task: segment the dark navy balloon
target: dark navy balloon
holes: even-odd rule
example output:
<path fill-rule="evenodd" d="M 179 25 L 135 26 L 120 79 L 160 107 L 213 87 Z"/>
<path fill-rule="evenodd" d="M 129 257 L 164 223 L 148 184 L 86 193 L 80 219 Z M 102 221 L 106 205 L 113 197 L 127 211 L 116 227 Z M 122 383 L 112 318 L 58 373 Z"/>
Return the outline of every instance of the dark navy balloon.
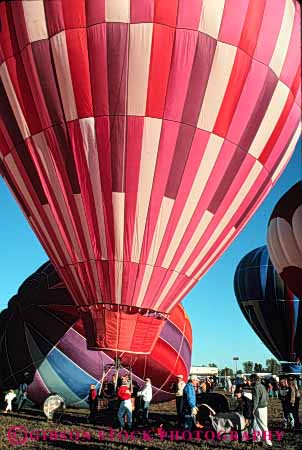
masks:
<path fill-rule="evenodd" d="M 234 279 L 234 288 L 237 299 L 242 312 L 247 320 L 259 337 L 268 348 L 279 360 L 288 361 L 295 361 L 300 359 L 302 355 L 302 302 L 286 286 L 273 266 L 268 254 L 267 246 L 263 246 L 256 249 L 247 254 L 240 262 L 237 267 Z"/>
<path fill-rule="evenodd" d="M 281 372 L 284 374 L 290 374 L 297 375 L 301 375 L 302 371 L 302 367 L 301 363 L 285 363 L 281 364 Z"/>

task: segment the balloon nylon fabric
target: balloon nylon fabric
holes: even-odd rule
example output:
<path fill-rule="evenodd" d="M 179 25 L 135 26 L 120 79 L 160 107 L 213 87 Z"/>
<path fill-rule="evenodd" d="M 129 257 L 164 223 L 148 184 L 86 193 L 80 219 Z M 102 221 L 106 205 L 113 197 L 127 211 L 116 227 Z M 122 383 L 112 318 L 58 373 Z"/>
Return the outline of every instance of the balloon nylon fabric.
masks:
<path fill-rule="evenodd" d="M 56 392 L 63 396 L 68 405 L 88 407 L 85 401 L 89 385 L 97 383 L 101 379 L 103 370 L 107 364 L 114 364 L 116 352 L 88 351 L 82 322 L 70 296 L 52 264 L 48 262 L 42 266 L 38 270 L 22 283 L 17 294 L 8 302 L 8 308 L 0 313 L 0 383 L 3 388 L 17 387 L 25 373 L 28 372 L 29 393 L 31 400 L 41 404 L 49 393 Z M 140 355 L 124 354 L 125 365 L 131 366 L 135 380 L 142 384 L 146 376 L 151 377 L 154 388 L 154 402 L 172 399 L 169 388 L 177 373 L 182 373 L 184 377 L 188 375 L 191 363 L 192 335 L 190 322 L 182 306 L 178 305 L 165 323 L 160 335 L 156 342 L 150 355 Z M 111 378 L 115 369 L 107 373 L 107 378 Z"/>
<path fill-rule="evenodd" d="M 277 203 L 269 220 L 267 239 L 270 257 L 275 267 L 288 287 L 298 296 L 302 299 L 302 205 L 302 183 L 298 182 L 290 189 L 285 193 Z"/>
<path fill-rule="evenodd" d="M 300 57 L 299 38 L 300 8 L 294 0 L 193 1 L 181 0 L 91 0 L 55 1 L 16 1 L 0 3 L 1 34 L 0 39 L 0 105 L 2 120 L 0 131 L 1 172 L 77 304 L 86 308 L 97 303 L 123 305 L 169 313 L 227 248 L 261 203 L 282 172 L 293 151 L 299 135 L 300 109 Z"/>
<path fill-rule="evenodd" d="M 234 288 L 236 297 L 239 305 L 246 319 L 263 342 L 267 347 L 279 360 L 286 361 L 295 361 L 302 356 L 302 303 L 286 286 L 275 269 L 269 258 L 267 247 L 263 246 L 256 249 L 248 253 L 238 264 L 234 278 Z"/>

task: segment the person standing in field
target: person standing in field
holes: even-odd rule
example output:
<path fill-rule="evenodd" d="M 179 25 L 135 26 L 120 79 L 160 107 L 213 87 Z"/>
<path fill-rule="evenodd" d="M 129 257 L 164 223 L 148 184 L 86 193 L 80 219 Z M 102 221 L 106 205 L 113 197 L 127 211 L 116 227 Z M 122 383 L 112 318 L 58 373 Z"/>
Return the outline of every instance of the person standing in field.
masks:
<path fill-rule="evenodd" d="M 176 391 L 175 396 L 176 394 L 176 407 L 177 415 L 178 427 L 181 427 L 183 423 L 183 394 L 186 384 L 183 379 L 183 374 L 177 375 Z"/>
<path fill-rule="evenodd" d="M 137 396 L 140 396 L 142 399 L 143 405 L 142 403 L 143 411 L 143 422 L 146 426 L 148 423 L 148 416 L 149 408 L 152 398 L 152 390 L 151 379 L 146 377 L 144 386 L 142 390 L 137 393 Z"/>
<path fill-rule="evenodd" d="M 281 402 L 283 414 L 283 425 L 284 429 L 289 429 L 289 430 L 294 428 L 294 419 L 293 415 L 291 411 L 291 389 L 288 383 L 288 382 L 287 378 L 282 378 L 281 380 L 280 378 L 279 398 Z"/>
<path fill-rule="evenodd" d="M 296 429 L 300 429 L 301 427 L 300 421 L 299 418 L 299 411 L 300 397 L 301 397 L 299 389 L 297 383 L 295 379 L 291 377 L 289 377 L 289 379 L 288 383 L 291 391 L 290 390 L 291 395 L 290 402 L 291 406 L 290 410 L 293 416 L 294 422 L 294 428 Z"/>
<path fill-rule="evenodd" d="M 252 430 L 255 434 L 257 436 L 257 440 L 260 441 L 262 436 L 267 446 L 272 446 L 272 442 L 269 438 L 268 423 L 268 413 L 267 409 L 268 403 L 268 395 L 267 391 L 265 387 L 261 382 L 260 377 L 256 374 L 252 374 L 250 378 L 253 386 L 252 392 L 253 412 L 253 421 Z"/>
<path fill-rule="evenodd" d="M 12 402 L 16 397 L 16 395 L 12 389 L 5 395 L 5 397 L 6 407 L 4 411 L 4 413 L 7 413 L 12 411 Z"/>
<path fill-rule="evenodd" d="M 120 431 L 124 430 L 125 424 L 125 414 L 127 417 L 127 426 L 130 430 L 132 427 L 132 408 L 131 395 L 131 391 L 128 384 L 128 380 L 125 378 L 122 379 L 122 384 L 119 388 L 117 394 L 117 395 L 121 402 L 119 407 L 118 414 L 118 418 L 120 425 Z"/>
<path fill-rule="evenodd" d="M 90 384 L 90 389 L 88 397 L 88 402 L 90 411 L 89 420 L 93 425 L 95 425 L 97 410 L 98 397 L 96 387 L 94 384 Z"/>
<path fill-rule="evenodd" d="M 196 405 L 196 393 L 194 383 L 198 378 L 193 375 L 191 375 L 185 387 L 183 392 L 184 398 L 183 410 L 184 418 L 184 426 L 185 430 L 191 431 L 193 427 L 196 423 L 196 416 L 198 412 L 198 409 Z"/>

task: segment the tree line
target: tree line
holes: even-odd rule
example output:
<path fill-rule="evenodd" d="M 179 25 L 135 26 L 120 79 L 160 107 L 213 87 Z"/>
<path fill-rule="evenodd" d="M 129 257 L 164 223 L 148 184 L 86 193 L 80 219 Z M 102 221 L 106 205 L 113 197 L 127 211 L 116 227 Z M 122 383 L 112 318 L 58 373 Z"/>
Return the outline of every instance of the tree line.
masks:
<path fill-rule="evenodd" d="M 237 370 L 237 374 L 248 373 L 267 373 L 278 374 L 281 368 L 280 364 L 275 359 L 271 358 L 266 360 L 266 365 L 264 368 L 261 363 L 250 361 L 244 361 L 242 364 L 243 370 Z M 235 374 L 233 369 L 228 367 L 219 370 L 219 375 L 224 376 L 234 376 Z M 217 367 L 216 363 L 209 363 L 207 367 Z"/>

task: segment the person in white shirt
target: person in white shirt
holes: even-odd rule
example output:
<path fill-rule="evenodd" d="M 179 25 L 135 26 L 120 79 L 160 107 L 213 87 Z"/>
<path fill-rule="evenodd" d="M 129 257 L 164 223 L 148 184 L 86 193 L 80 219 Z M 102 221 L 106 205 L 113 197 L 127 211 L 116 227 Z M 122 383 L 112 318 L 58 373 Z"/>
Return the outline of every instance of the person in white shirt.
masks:
<path fill-rule="evenodd" d="M 232 382 L 230 376 L 227 376 L 226 381 L 226 388 L 229 393 L 232 393 Z"/>
<path fill-rule="evenodd" d="M 149 408 L 152 398 L 152 387 L 150 378 L 146 378 L 144 386 L 142 390 L 137 393 L 137 396 L 141 396 L 143 401 L 143 420 L 145 424 L 148 424 L 148 412 Z"/>
<path fill-rule="evenodd" d="M 178 427 L 181 427 L 183 423 L 183 392 L 186 385 L 186 384 L 183 379 L 183 375 L 179 374 L 181 375 L 177 375 L 177 380 L 175 396 L 176 394 L 176 406 L 178 422 Z"/>
<path fill-rule="evenodd" d="M 6 408 L 4 412 L 5 413 L 12 411 L 12 402 L 16 397 L 16 395 L 13 390 L 9 390 L 9 391 L 5 396 L 5 400 L 7 404 Z"/>

